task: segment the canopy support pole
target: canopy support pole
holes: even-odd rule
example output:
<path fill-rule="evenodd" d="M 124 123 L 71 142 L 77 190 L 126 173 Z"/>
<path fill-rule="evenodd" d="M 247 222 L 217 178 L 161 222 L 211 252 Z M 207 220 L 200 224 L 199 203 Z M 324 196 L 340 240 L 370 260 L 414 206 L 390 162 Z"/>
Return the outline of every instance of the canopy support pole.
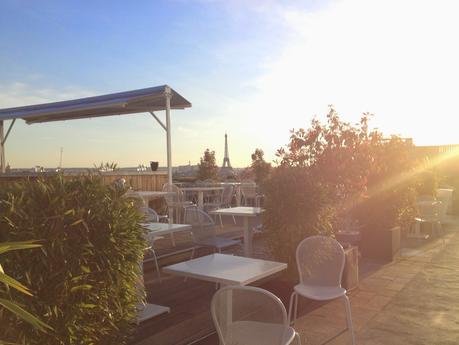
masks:
<path fill-rule="evenodd" d="M 168 182 L 171 186 L 172 182 L 172 167 L 171 146 L 171 131 L 170 110 L 170 103 L 172 95 L 171 89 L 167 86 L 166 85 L 164 93 L 166 100 L 166 122 L 167 144 L 167 153 L 168 175 Z"/>
<path fill-rule="evenodd" d="M 10 124 L 10 125 L 5 135 L 4 134 L 4 122 L 2 119 L 0 122 L 0 172 L 5 174 L 6 170 L 5 149 L 5 143 L 15 123 L 16 119 L 15 117 Z"/>
<path fill-rule="evenodd" d="M 5 150 L 4 145 L 5 141 L 4 136 L 4 121 L 2 120 L 0 120 L 0 171 L 1 173 L 5 173 L 6 169 L 5 160 Z"/>
<path fill-rule="evenodd" d="M 167 131 L 167 129 L 163 122 L 152 112 L 149 113 L 156 119 L 156 120 L 162 128 L 166 131 Z"/>

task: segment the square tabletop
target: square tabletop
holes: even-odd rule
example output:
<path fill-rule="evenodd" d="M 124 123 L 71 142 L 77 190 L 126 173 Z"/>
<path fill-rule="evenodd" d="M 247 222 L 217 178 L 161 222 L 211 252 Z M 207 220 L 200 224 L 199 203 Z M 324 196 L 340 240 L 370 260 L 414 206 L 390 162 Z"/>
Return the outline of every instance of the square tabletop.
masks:
<path fill-rule="evenodd" d="M 246 285 L 279 272 L 287 268 L 287 264 L 283 263 L 258 259 L 222 254 L 212 254 L 165 267 L 162 270 L 166 273 L 204 280 L 219 283 L 223 285 Z"/>
<path fill-rule="evenodd" d="M 184 187 L 180 189 L 183 191 L 194 191 L 201 192 L 210 191 L 223 190 L 224 188 L 225 187 L 217 186 L 197 186 L 195 187 Z"/>
<path fill-rule="evenodd" d="M 214 210 L 209 212 L 209 214 L 218 215 L 238 216 L 253 217 L 259 215 L 264 212 L 264 209 L 263 209 L 259 207 L 250 207 L 241 206 L 237 207 L 225 208 Z"/>
<path fill-rule="evenodd" d="M 160 191 L 135 191 L 137 192 L 133 192 L 143 198 L 157 198 L 175 194 L 174 192 Z"/>
<path fill-rule="evenodd" d="M 176 232 L 189 230 L 193 227 L 192 226 L 188 224 L 173 224 L 165 223 L 152 222 L 148 223 L 140 223 L 140 225 L 148 230 L 148 236 L 151 235 L 157 236 L 162 235 L 170 234 Z"/>

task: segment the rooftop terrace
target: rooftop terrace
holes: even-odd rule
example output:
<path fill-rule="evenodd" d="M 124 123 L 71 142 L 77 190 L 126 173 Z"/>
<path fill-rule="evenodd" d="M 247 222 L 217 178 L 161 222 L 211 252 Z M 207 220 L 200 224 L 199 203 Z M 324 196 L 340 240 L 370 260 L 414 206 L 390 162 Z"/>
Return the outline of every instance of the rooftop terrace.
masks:
<path fill-rule="evenodd" d="M 357 344 L 456 344 L 459 328 L 458 311 L 459 289 L 459 278 L 457 271 L 459 264 L 459 220 L 448 226 L 444 237 L 426 241 L 403 239 L 403 249 L 400 257 L 392 263 L 380 264 L 363 259 L 360 263 L 360 286 L 349 293 Z M 145 280 L 149 302 L 165 305 L 171 307 L 171 312 L 140 324 L 135 335 L 132 345 L 161 344 L 167 345 L 196 344 L 204 345 L 219 344 L 216 334 L 205 337 L 214 330 L 210 313 L 210 301 L 215 289 L 215 284 L 189 278 L 186 282 L 181 278 L 164 275 L 162 283 L 158 282 L 153 264 L 147 263 L 145 267 Z M 344 310 L 341 301 L 326 303 L 313 302 L 300 299 L 299 317 L 294 327 L 300 334 L 304 343 L 316 345 L 323 344 L 335 345 L 350 344 L 350 339 L 347 331 Z M 281 275 L 277 275 L 269 280 L 256 284 L 278 295 L 287 307 L 292 287 L 286 284 Z M 260 258 L 269 258 L 262 234 L 254 239 L 254 256 Z M 163 266 L 189 258 L 189 252 L 161 259 L 160 264 Z M 225 225 L 221 232 L 230 237 L 241 236 L 241 226 Z M 189 234 L 183 233 L 176 236 L 177 248 L 186 248 L 189 244 Z M 159 255 L 168 252 L 169 239 L 165 238 L 158 243 Z M 235 248 L 232 252 L 236 255 L 241 254 L 241 249 Z M 199 255 L 206 255 L 203 248 Z"/>

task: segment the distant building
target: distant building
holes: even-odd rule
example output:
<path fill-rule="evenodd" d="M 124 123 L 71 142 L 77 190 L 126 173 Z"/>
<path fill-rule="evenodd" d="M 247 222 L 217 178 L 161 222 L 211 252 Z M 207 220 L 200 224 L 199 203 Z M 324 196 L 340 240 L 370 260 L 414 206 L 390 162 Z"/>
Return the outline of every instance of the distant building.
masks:
<path fill-rule="evenodd" d="M 191 163 L 187 164 L 189 165 L 183 165 L 175 167 L 173 167 L 173 172 L 174 176 L 179 177 L 187 177 L 196 176 L 198 171 L 198 166 L 196 165 L 191 165 Z"/>

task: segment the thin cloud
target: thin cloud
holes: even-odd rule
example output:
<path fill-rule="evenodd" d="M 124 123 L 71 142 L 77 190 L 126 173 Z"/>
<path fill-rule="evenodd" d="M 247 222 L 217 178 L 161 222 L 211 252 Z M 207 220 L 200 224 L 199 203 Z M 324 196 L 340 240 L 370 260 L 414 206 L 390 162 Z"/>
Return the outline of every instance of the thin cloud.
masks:
<path fill-rule="evenodd" d="M 0 82 L 0 108 L 15 107 L 50 102 L 86 97 L 93 95 L 95 93 L 88 90 L 83 90 L 73 87 L 69 87 L 61 89 L 57 89 L 46 87 L 45 88 L 39 87 L 26 83 L 17 81 L 15 82 Z"/>

